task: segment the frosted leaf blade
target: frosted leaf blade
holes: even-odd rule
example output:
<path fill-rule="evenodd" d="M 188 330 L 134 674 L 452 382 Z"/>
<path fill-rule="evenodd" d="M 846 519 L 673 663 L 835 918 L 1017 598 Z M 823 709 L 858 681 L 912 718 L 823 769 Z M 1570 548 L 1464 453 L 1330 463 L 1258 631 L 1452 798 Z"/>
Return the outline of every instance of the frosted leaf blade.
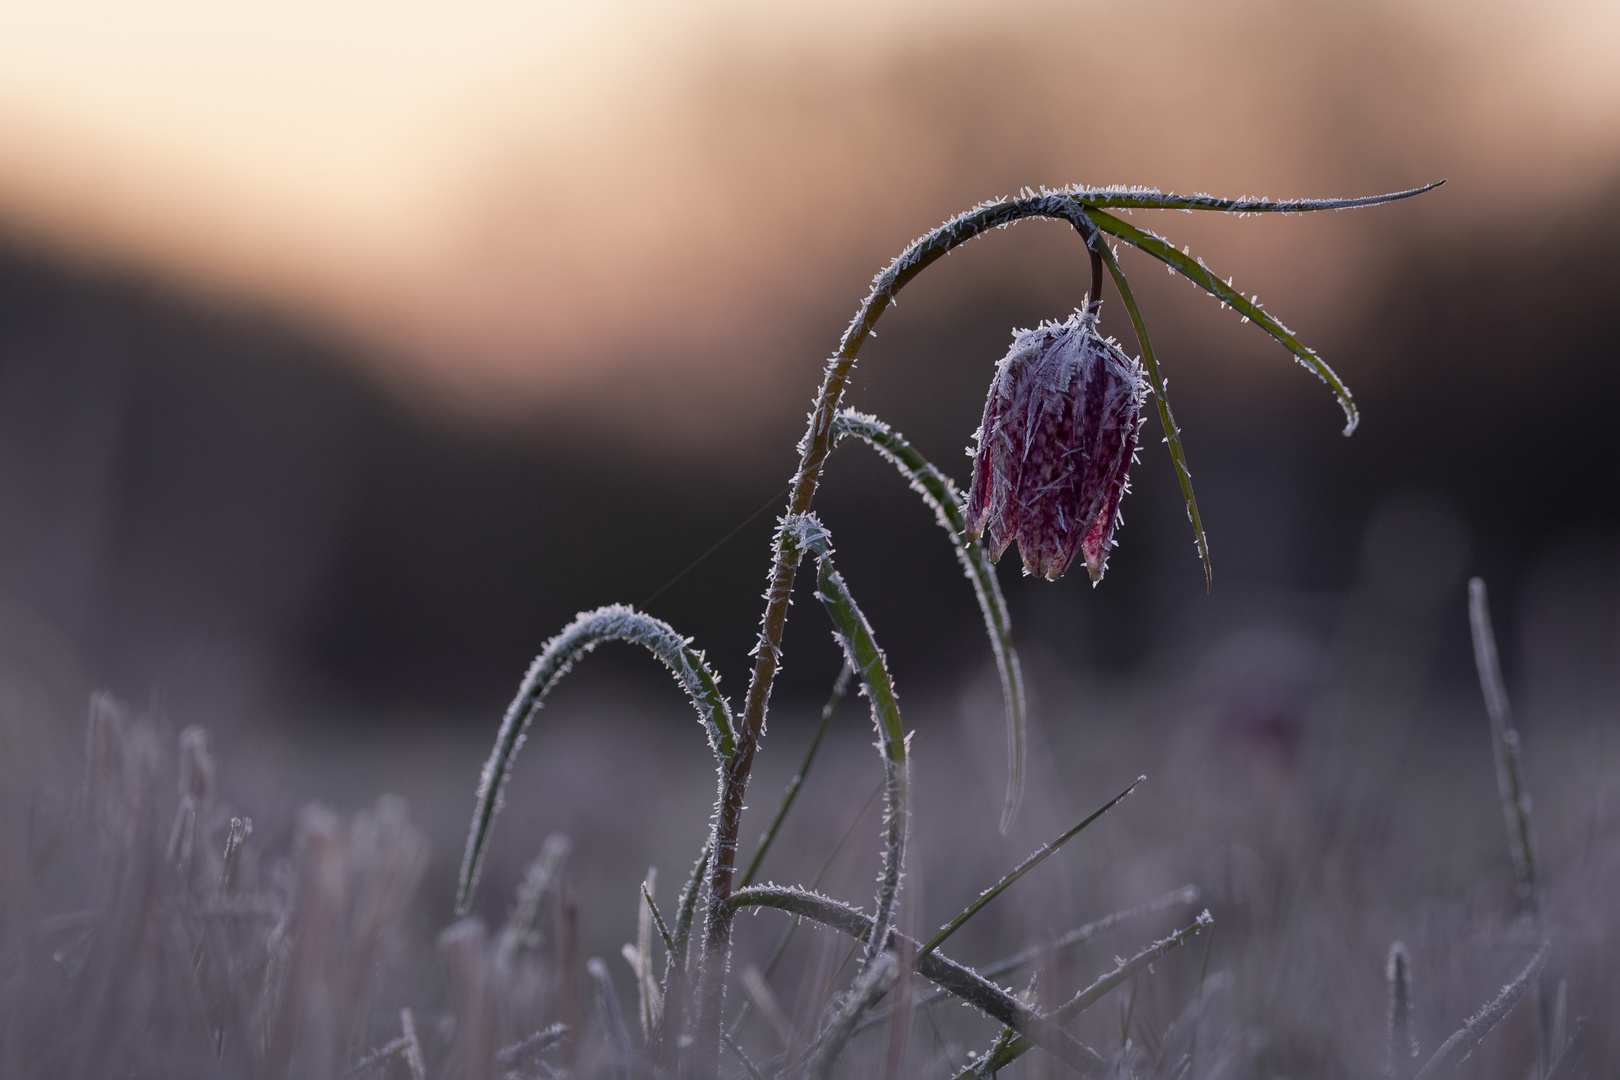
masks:
<path fill-rule="evenodd" d="M 1289 214 L 1371 207 L 1408 199 L 1434 190 L 1448 182 L 1443 179 L 1420 187 L 1370 196 L 1359 197 L 1274 200 L 1263 198 L 1225 198 L 1201 194 L 1185 196 L 1145 189 L 1114 188 L 1110 189 L 1072 188 L 1074 197 L 1088 206 L 1128 209 L 1154 209 L 1221 212 L 1238 214 L 1259 213 L 1276 213 Z"/>
<path fill-rule="evenodd" d="M 1099 237 L 1096 241 L 1099 252 L 1113 279 L 1132 322 L 1142 354 L 1143 365 L 1147 372 L 1158 414 L 1194 534 L 1196 549 L 1202 562 L 1206 578 L 1206 589 L 1212 588 L 1212 566 L 1207 537 L 1198 508 L 1179 428 L 1173 418 L 1167 394 L 1167 386 L 1134 295 L 1111 248 Z"/>
<path fill-rule="evenodd" d="M 993 568 L 981 544 L 968 541 L 960 494 L 954 483 L 917 451 L 904 437 L 874 416 L 846 410 L 836 415 L 831 436 L 834 445 L 845 436 L 859 437 L 894 465 L 934 513 L 937 522 L 950 539 L 964 574 L 972 586 L 984 623 L 1002 688 L 1008 740 L 1009 775 L 1000 828 L 1005 834 L 1021 805 L 1026 757 L 1026 701 L 1020 661 L 1012 637 L 1007 607 Z"/>
<path fill-rule="evenodd" d="M 1209 269 L 1202 261 L 1182 252 L 1163 238 L 1134 226 L 1101 210 L 1093 210 L 1088 215 L 1099 229 L 1129 243 L 1179 272 L 1223 303 L 1230 306 L 1252 321 L 1285 346 L 1308 369 L 1315 373 L 1330 387 L 1346 417 L 1345 435 L 1353 432 L 1360 419 L 1351 392 L 1338 375 L 1292 332 L 1259 306 Z"/>
<path fill-rule="evenodd" d="M 688 638 L 681 637 L 667 623 L 622 605 L 612 605 L 581 614 L 546 645 L 531 666 L 505 716 L 482 775 L 458 885 L 456 911 L 465 913 L 477 880 L 489 834 L 511 766 L 526 737 L 527 729 L 550 689 L 584 656 L 606 641 L 625 641 L 644 646 L 663 662 L 684 689 L 706 729 L 712 751 L 723 761 L 729 758 L 735 747 L 734 725 L 729 704 L 719 691 L 718 678 Z"/>

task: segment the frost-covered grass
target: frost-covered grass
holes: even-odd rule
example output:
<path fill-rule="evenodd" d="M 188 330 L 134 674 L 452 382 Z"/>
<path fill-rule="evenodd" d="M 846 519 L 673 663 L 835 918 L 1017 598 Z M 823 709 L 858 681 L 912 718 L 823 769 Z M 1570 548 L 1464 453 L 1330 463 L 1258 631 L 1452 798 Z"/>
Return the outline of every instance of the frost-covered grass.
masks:
<path fill-rule="evenodd" d="M 1516 883 L 1510 907 L 1444 924 L 1485 944 L 1504 985 L 1466 1008 L 1414 1014 L 1435 943 L 1420 932 L 1367 946 L 1378 881 L 1361 881 L 1358 810 L 1385 811 L 1353 754 L 1334 759 L 1321 788 L 1288 792 L 1301 737 L 1274 716 L 1236 725 L 1230 737 L 1254 742 L 1273 815 L 1246 844 L 1211 827 L 1219 759 L 1194 763 L 1151 803 L 1155 841 L 1104 848 L 1073 897 L 1046 892 L 1037 934 L 981 932 L 1082 836 L 1131 834 L 1139 781 L 1128 764 L 1097 796 L 1077 800 L 1067 771 L 1046 769 L 1039 835 L 1019 825 L 1027 787 L 1028 706 L 1015 635 L 990 559 L 964 514 L 958 487 L 880 419 L 845 410 L 842 397 L 862 345 L 902 287 L 947 252 L 988 231 L 1039 216 L 1072 224 L 1092 256 L 1092 287 L 1073 333 L 1093 335 L 1107 268 L 1141 348 L 1132 385 L 1151 388 L 1207 575 L 1211 558 L 1158 360 L 1110 237 L 1159 261 L 1274 337 L 1332 389 L 1353 431 L 1358 416 L 1347 387 L 1294 333 L 1187 252 L 1108 209 L 1294 213 L 1375 205 L 1429 189 L 1347 201 L 1186 200 L 1145 190 L 1071 188 L 982 204 L 921 238 L 879 275 L 824 371 L 775 538 L 751 682 L 734 704 L 698 646 L 658 619 L 619 604 L 582 613 L 542 648 L 500 725 L 481 780 L 455 892 L 458 913 L 472 910 L 518 755 L 550 691 L 588 654 L 607 641 L 643 646 L 667 667 L 695 711 L 718 789 L 704 837 L 682 859 L 662 853 L 630 898 L 622 963 L 581 951 L 582 925 L 614 901 L 573 887 L 570 861 L 592 856 L 558 834 L 539 844 L 498 920 L 462 917 L 436 937 L 442 986 L 388 978 L 431 847 L 393 799 L 346 820 L 317 806 L 300 811 L 284 842 L 261 848 L 248 819 L 225 810 L 205 734 L 189 728 L 175 744 L 104 696 L 92 702 L 82 793 L 42 816 L 36 799 L 4 865 L 13 948 L 6 1063 L 21 1074 L 321 1076 L 372 1074 L 754 1077 L 986 1076 L 1009 1070 L 1174 1078 L 1285 1071 L 1450 1075 L 1514 1016 L 1533 1018 L 1516 1069 L 1547 1077 L 1584 1060 L 1577 1011 L 1593 989 L 1553 947 L 1555 904 L 1537 848 L 1528 779 L 1496 663 L 1483 587 L 1473 589 L 1474 639 Z M 986 814 L 970 772 L 986 755 L 963 745 L 949 758 L 917 753 L 877 633 L 834 563 L 834 538 L 810 509 L 828 454 L 851 437 L 876 449 L 934 512 L 981 608 L 1006 731 L 1005 796 Z M 1016 499 L 1020 549 L 1074 553 L 1079 520 L 1108 543 L 1136 432 L 1140 392 L 1111 439 L 1116 461 L 1086 435 L 1089 375 L 1027 379 L 1008 354 L 974 468 L 1024 469 L 973 489 Z M 800 567 L 815 574 L 799 597 L 826 617 L 844 661 L 818 728 L 739 874 L 746 802 Z M 806 833 L 837 743 L 825 739 L 851 686 L 868 700 L 879 765 L 840 761 L 836 780 L 873 788 Z M 73 879 L 82 907 L 36 915 L 34 881 L 74 830 L 89 833 Z M 581 801 L 612 815 L 634 800 L 638 780 L 619 755 Z M 1146 748 L 1089 722 L 1073 727 L 1064 760 Z M 1196 842 L 1206 865 L 1167 875 L 1166 844 Z M 1352 697 L 1339 699 L 1339 736 L 1366 749 L 1366 738 Z M 1388 951 L 1388 989 L 1354 987 L 1357 964 L 1380 968 Z M 869 908 L 839 868 L 853 865 L 878 878 Z M 1450 1033 L 1427 1058 L 1408 1051 L 1439 1023 Z M 1118 955 L 1102 964 L 1082 951 L 1105 936 Z M 1097 477 L 1108 490 L 1053 492 Z M 1321 791 L 1331 812 L 1314 815 L 1303 803 Z M 818 867 L 787 855 L 826 849 Z M 1381 1062 L 1365 1050 L 1387 1026 Z M 918 841 L 947 847 L 917 858 Z M 1268 863 L 1268 843 L 1292 860 Z M 1400 743 L 1372 747 L 1399 758 Z"/>
<path fill-rule="evenodd" d="M 1149 779 L 1117 808 L 998 897 L 940 950 L 1043 1010 L 1055 1009 L 1209 909 L 1214 928 L 1128 976 L 1069 1024 L 1073 1035 L 1113 1063 L 1131 1043 L 1135 1075 L 1154 1075 L 1165 1051 L 1188 1053 L 1188 1076 L 1367 1076 L 1383 1073 L 1390 1023 L 1383 971 L 1392 942 L 1403 941 L 1410 981 L 1411 1075 L 1532 960 L 1543 933 L 1554 942 L 1538 980 L 1454 1075 L 1530 1076 L 1542 1037 L 1575 1039 L 1560 1076 L 1613 1073 L 1620 852 L 1613 843 L 1620 765 L 1601 717 L 1541 717 L 1522 745 L 1540 847 L 1540 930 L 1519 912 L 1518 879 L 1493 775 L 1491 724 L 1479 693 L 1391 699 L 1355 643 L 1251 626 L 1126 678 L 1076 683 L 1064 665 L 1032 653 L 1032 751 L 1024 806 L 1006 838 L 997 830 L 1004 783 L 998 683 L 991 661 L 963 692 L 911 694 L 913 821 L 898 926 L 923 940 L 1029 854 L 1145 772 Z M 450 915 L 467 781 L 483 748 L 475 732 L 286 738 L 226 730 L 215 763 L 205 740 L 98 700 L 84 769 L 10 780 L 3 945 L 5 1076 L 323 1076 L 411 1076 L 414 1051 L 429 1075 L 617 1075 L 614 1046 L 637 1050 L 644 1039 L 634 959 L 648 940 L 661 979 L 665 952 L 656 923 L 639 933 L 640 887 L 650 864 L 661 870 L 650 890 L 667 922 L 710 796 L 687 720 L 661 703 L 569 693 L 527 750 L 484 875 L 477 920 Z M 759 879 L 795 880 L 858 906 L 879 868 L 880 778 L 865 725 L 849 701 L 839 707 Z M 761 1068 L 814 1031 L 830 992 L 848 987 L 857 951 L 850 936 L 764 907 L 738 922 L 730 1014 L 739 1047 Z M 914 973 L 902 1049 L 894 991 L 856 1022 L 837 1074 L 874 1076 L 902 1052 L 901 1076 L 954 1075 L 997 1040 L 997 1026 Z M 814 711 L 781 714 L 757 782 L 771 811 L 819 725 Z M 411 797 L 345 813 L 289 804 L 285 792 L 317 790 L 341 805 L 365 807 L 382 787 Z M 224 884 L 231 820 L 253 816 L 232 885 Z M 623 1025 L 622 1041 L 588 962 L 603 959 Z M 1005 1075 L 1060 1075 L 1058 1062 L 1035 1052 Z M 1345 746 L 1405 728 L 1396 753 Z M 1441 632 L 1460 643 L 1468 631 L 1455 616 Z M 1402 626 L 1378 624 L 1367 637 L 1400 637 Z"/>

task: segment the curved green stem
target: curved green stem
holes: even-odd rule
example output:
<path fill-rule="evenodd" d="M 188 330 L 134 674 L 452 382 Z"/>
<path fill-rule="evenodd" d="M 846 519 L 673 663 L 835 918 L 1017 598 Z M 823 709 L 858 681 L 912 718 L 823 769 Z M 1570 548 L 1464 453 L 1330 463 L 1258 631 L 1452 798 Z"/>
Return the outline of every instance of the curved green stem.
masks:
<path fill-rule="evenodd" d="M 776 540 L 754 666 L 737 741 L 737 752 L 726 761 L 714 827 L 715 847 L 707 888 L 708 898 L 697 1026 L 693 1033 L 689 1071 L 696 1074 L 711 1073 L 718 1056 L 725 972 L 729 963 L 732 916 L 724 900 L 731 894 L 738 834 L 751 766 L 764 728 L 770 695 L 780 663 L 780 647 L 800 553 L 780 531 Z M 860 348 L 898 292 L 926 267 L 950 251 L 989 230 L 1034 216 L 1074 220 L 1080 215 L 1079 205 L 1067 194 L 1047 194 L 986 204 L 952 219 L 912 244 L 876 278 L 873 288 L 844 333 L 837 351 L 828 363 L 805 436 L 799 444 L 800 462 L 793 480 L 787 513 L 802 514 L 809 512 L 830 446 L 831 428 Z"/>
<path fill-rule="evenodd" d="M 734 754 L 736 742 L 730 706 L 718 689 L 718 678 L 689 638 L 681 637 L 667 623 L 622 605 L 612 605 L 579 615 L 562 632 L 548 642 L 530 668 L 504 718 L 491 755 L 483 771 L 458 886 L 456 911 L 464 914 L 476 884 L 491 827 L 516 754 L 524 742 L 527 728 L 551 687 L 567 673 L 579 658 L 606 641 L 626 641 L 644 646 L 666 665 L 687 693 L 707 731 L 711 749 L 723 763 Z"/>
<path fill-rule="evenodd" d="M 1012 994 L 979 976 L 973 970 L 937 952 L 916 958 L 916 971 L 950 993 L 1014 1030 L 1086 1076 L 1097 1076 L 1108 1068 L 1105 1060 L 1058 1025 L 1017 1000 Z M 839 901 L 805 890 L 768 886 L 756 886 L 736 891 L 725 903 L 732 913 L 743 907 L 772 908 L 813 920 L 863 942 L 870 941 L 875 923 L 871 917 Z M 914 949 L 918 944 L 904 937 Z"/>
<path fill-rule="evenodd" d="M 811 509 L 830 444 L 831 428 L 860 349 L 900 290 L 934 261 L 985 232 L 1035 216 L 1070 221 L 1088 238 L 1093 228 L 1088 209 L 1100 227 L 1175 265 L 1180 256 L 1168 244 L 1103 212 L 1099 207 L 1200 209 L 1239 212 L 1288 212 L 1370 205 L 1418 194 L 1426 188 L 1360 200 L 1324 200 L 1275 203 L 1268 200 L 1216 200 L 1201 196 L 1182 198 L 1133 189 L 1074 189 L 1069 191 L 1028 193 L 1017 198 L 983 204 L 948 221 L 915 242 L 876 277 L 873 288 L 851 320 L 825 370 L 805 435 L 799 444 L 800 461 L 792 482 L 787 513 L 804 515 Z M 780 532 L 775 543 L 754 665 L 734 754 L 726 760 L 714 826 L 715 848 L 707 885 L 708 900 L 697 1027 L 694 1031 L 689 1071 L 709 1073 L 717 1062 L 725 970 L 729 962 L 732 917 L 725 900 L 731 894 L 739 825 L 751 768 L 764 727 L 771 692 L 780 663 L 780 647 L 800 553 Z M 1226 286 L 1224 294 L 1206 271 L 1194 279 L 1259 322 L 1333 385 L 1354 426 L 1355 412 L 1346 389 L 1322 362 L 1279 324 Z"/>
<path fill-rule="evenodd" d="M 905 438 L 875 417 L 846 409 L 835 416 L 831 438 L 834 445 L 845 436 L 859 437 L 895 466 L 934 512 L 938 523 L 950 537 L 963 571 L 973 588 L 984 622 L 1002 686 L 1007 726 L 1009 766 L 1008 784 L 1000 828 L 1005 834 L 1021 803 L 1025 761 L 1025 696 L 1019 657 L 1012 640 L 1008 611 L 992 564 L 980 544 L 966 540 L 961 497 L 954 483 L 921 455 Z"/>

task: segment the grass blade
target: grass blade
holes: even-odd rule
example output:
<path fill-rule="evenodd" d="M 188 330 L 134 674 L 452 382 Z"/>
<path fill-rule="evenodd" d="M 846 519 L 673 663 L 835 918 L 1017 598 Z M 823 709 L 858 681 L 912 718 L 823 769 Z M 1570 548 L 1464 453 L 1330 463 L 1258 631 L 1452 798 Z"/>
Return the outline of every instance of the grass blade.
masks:
<path fill-rule="evenodd" d="M 669 1032 L 683 1030 L 688 1002 L 687 961 L 688 944 L 697 902 L 708 866 L 711 850 L 707 842 L 703 847 L 678 901 L 673 928 L 669 929 L 666 944 L 666 966 L 660 989 L 663 1006 L 662 1022 L 653 1040 L 657 1056 L 672 1052 L 672 1041 L 666 1037 Z M 651 912 L 662 934 L 665 928 L 655 904 Z"/>
<path fill-rule="evenodd" d="M 1191 924 L 1152 944 L 1101 977 L 1054 1012 L 1052 1017 L 1059 1023 L 1065 1022 L 1086 1009 L 1117 986 L 1156 959 L 1182 944 L 1203 930 L 1213 926 L 1213 918 L 1206 909 Z"/>
<path fill-rule="evenodd" d="M 961 496 L 953 481 L 924 458 L 904 437 L 873 416 L 845 409 L 835 417 L 831 438 L 833 447 L 846 435 L 860 438 L 893 464 L 935 513 L 936 519 L 950 538 L 966 577 L 972 585 L 981 612 L 1002 686 L 1008 733 L 1009 779 L 1000 828 L 1004 834 L 1014 818 L 1022 798 L 1025 758 L 1025 697 L 1019 657 L 1012 641 L 1008 611 L 993 568 L 981 545 L 966 540 Z"/>
<path fill-rule="evenodd" d="M 978 1078 L 993 1076 L 992 1066 L 1017 1038 L 1017 1032 L 1010 1028 L 1004 1028 L 988 1050 L 979 1058 L 977 1062 L 961 1075 Z"/>
<path fill-rule="evenodd" d="M 426 1067 L 419 1038 L 416 1031 L 413 1013 L 409 1008 L 401 1008 L 401 1024 L 403 1036 L 407 1043 L 404 1054 L 406 1065 L 412 1080 L 426 1080 Z"/>
<path fill-rule="evenodd" d="M 390 1058 L 405 1053 L 410 1045 L 407 1039 L 401 1036 L 369 1052 L 343 1074 L 346 1077 L 356 1077 L 386 1067 Z"/>
<path fill-rule="evenodd" d="M 1134 226 L 1115 216 L 1095 209 L 1087 215 L 1099 229 L 1127 242 L 1164 263 L 1255 323 L 1289 349 L 1305 367 L 1319 376 L 1333 392 L 1346 416 L 1345 435 L 1352 433 L 1360 419 L 1351 392 L 1327 364 L 1280 322 L 1261 308 L 1258 303 L 1242 294 L 1208 268 L 1203 261 L 1179 250 L 1162 237 Z"/>
<path fill-rule="evenodd" d="M 571 851 L 572 842 L 565 834 L 552 834 L 543 842 L 540 854 L 533 860 L 517 890 L 512 912 L 498 936 L 495 950 L 497 966 L 509 968 L 515 955 L 534 936 L 542 904 L 557 886 L 564 861 Z"/>
<path fill-rule="evenodd" d="M 720 1033 L 721 1042 L 738 1060 L 743 1067 L 750 1080 L 766 1080 L 765 1076 L 758 1066 L 753 1062 L 742 1048 L 728 1032 L 722 1029 Z"/>
<path fill-rule="evenodd" d="M 1143 365 L 1148 375 L 1158 413 L 1195 537 L 1195 546 L 1204 567 L 1207 589 L 1212 586 L 1212 568 L 1207 538 L 1197 504 L 1179 428 L 1174 421 L 1167 395 L 1167 384 L 1160 369 L 1142 316 L 1133 294 L 1114 253 L 1106 241 L 1099 236 L 1094 242 L 1115 283 L 1132 322 L 1141 351 Z"/>
<path fill-rule="evenodd" d="M 665 664 L 687 693 L 707 731 L 711 748 L 721 760 L 727 760 L 735 750 L 734 727 L 729 704 L 719 691 L 718 678 L 689 639 L 680 636 L 666 623 L 622 605 L 612 605 L 581 614 L 547 644 L 530 668 L 502 722 L 492 753 L 483 771 L 458 885 L 456 912 L 465 914 L 476 884 L 489 832 L 500 803 L 501 793 L 529 725 L 551 687 L 583 656 L 604 642 L 618 640 L 643 645 Z"/>
<path fill-rule="evenodd" d="M 697 901 L 711 853 L 710 848 L 705 844 L 689 878 L 678 905 L 675 924 L 672 932 L 673 946 L 670 952 L 670 962 L 684 970 L 688 943 Z"/>
<path fill-rule="evenodd" d="M 516 1069 L 543 1053 L 561 1041 L 569 1033 L 567 1026 L 561 1023 L 555 1023 L 497 1052 L 495 1059 L 496 1064 L 506 1069 Z"/>
<path fill-rule="evenodd" d="M 1063 949 L 1089 942 L 1122 922 L 1148 914 L 1156 913 L 1180 904 L 1190 904 L 1197 900 L 1199 892 L 1196 886 L 1188 885 L 1135 907 L 1114 913 L 1071 930 L 1054 939 L 975 969 L 985 979 L 995 979 L 1010 974 L 1041 957 Z M 919 1007 L 931 1004 L 948 996 L 946 991 L 937 989 L 919 997 L 916 1003 Z"/>
<path fill-rule="evenodd" d="M 1416 1075 L 1415 1080 L 1429 1080 L 1433 1077 L 1456 1072 L 1490 1030 L 1511 1012 L 1538 977 L 1548 958 L 1551 945 L 1545 941 L 1526 967 L 1472 1018 L 1446 1041 Z"/>
<path fill-rule="evenodd" d="M 1048 1016 L 1053 1024 L 1064 1024 L 1161 956 L 1179 946 L 1204 929 L 1213 925 L 1213 919 L 1206 909 L 1192 924 L 1152 944 L 1102 976 Z M 976 1071 L 993 1073 L 1005 1067 L 1036 1043 L 1024 1033 L 1002 1049 L 996 1059 L 984 1062 L 960 1075 L 957 1080 L 972 1076 Z"/>
<path fill-rule="evenodd" d="M 766 1022 L 784 1050 L 792 1049 L 793 1041 L 793 1027 L 764 976 L 757 967 L 749 963 L 742 971 L 741 980 L 747 999 Z"/>
<path fill-rule="evenodd" d="M 1418 1053 L 1418 1045 L 1412 1029 L 1409 958 L 1403 943 L 1397 942 L 1390 947 L 1386 970 L 1389 992 L 1389 1009 L 1385 1077 L 1389 1080 L 1409 1080 L 1413 1073 L 1412 1064 Z"/>
<path fill-rule="evenodd" d="M 661 913 L 657 907 L 651 892 L 646 883 L 642 884 L 642 893 L 648 914 L 666 948 L 666 953 L 674 952 L 675 940 Z"/>
<path fill-rule="evenodd" d="M 880 780 L 818 869 L 808 888 L 813 891 L 818 889 L 828 873 L 884 789 L 884 782 Z M 762 974 L 767 978 L 773 975 L 785 953 L 800 923 L 793 921 L 785 928 L 762 970 Z M 729 1029 L 733 1035 L 739 1031 L 753 1008 L 752 1001 L 744 1000 Z"/>
<path fill-rule="evenodd" d="M 892 987 L 899 973 L 899 961 L 891 952 L 879 951 L 858 975 L 851 989 L 838 1004 L 831 1017 L 807 1052 L 803 1065 L 791 1075 L 804 1076 L 808 1080 L 827 1080 L 839 1056 L 852 1037 L 859 1019 Z"/>
<path fill-rule="evenodd" d="M 1085 1076 L 1100 1076 L 1106 1071 L 1107 1062 L 1094 1050 L 1080 1042 L 1057 1024 L 1021 1003 L 1016 997 L 968 968 L 937 952 L 916 956 L 915 971 L 984 1014 L 1019 1032 L 1029 1045 L 1038 1045 Z M 806 890 L 773 886 L 755 886 L 732 893 L 726 902 L 732 910 L 757 907 L 771 908 L 806 918 L 846 934 L 858 941 L 870 941 L 875 923 L 871 917 L 843 903 Z M 917 943 L 901 938 L 919 949 Z"/>
<path fill-rule="evenodd" d="M 1317 211 L 1350 209 L 1375 206 L 1415 197 L 1442 186 L 1447 181 L 1443 179 L 1420 187 L 1371 196 L 1346 198 L 1278 200 L 1243 197 L 1232 199 L 1200 194 L 1181 196 L 1144 188 L 1068 189 L 1076 200 L 1090 207 L 1107 207 L 1127 209 L 1158 209 L 1223 212 L 1236 214 L 1273 213 L 1291 214 Z"/>
<path fill-rule="evenodd" d="M 629 1034 L 607 966 L 601 959 L 594 957 L 587 961 L 587 970 L 595 983 L 597 1007 L 608 1046 L 613 1075 L 620 1080 L 630 1080 L 631 1044 Z"/>
<path fill-rule="evenodd" d="M 983 892 L 958 915 L 938 931 L 922 948 L 920 956 L 930 953 L 953 934 L 980 910 L 1028 872 L 1058 850 L 1130 794 L 1146 777 L 1142 776 L 1097 810 L 1057 838 L 1038 849 L 993 886 Z"/>
<path fill-rule="evenodd" d="M 787 785 L 780 805 L 769 826 L 762 835 L 757 849 L 740 879 L 740 888 L 752 883 L 762 861 L 772 844 L 817 754 L 838 705 L 847 693 L 853 670 L 846 662 L 836 680 L 830 696 L 822 710 L 820 724 L 798 769 Z"/>
<path fill-rule="evenodd" d="M 652 939 L 655 909 L 653 898 L 657 876 L 656 867 L 649 867 L 648 873 L 640 888 L 642 902 L 639 906 L 637 943 L 634 952 L 633 966 L 637 981 L 638 1012 L 644 1044 L 650 1044 L 661 1019 L 663 1006 L 659 985 L 653 974 L 653 950 Z M 659 918 L 658 928 L 667 946 L 672 941 Z"/>
<path fill-rule="evenodd" d="M 1480 684 L 1491 726 L 1493 751 L 1500 799 L 1506 822 L 1521 908 L 1539 918 L 1539 897 L 1536 848 L 1531 817 L 1531 799 L 1524 780 L 1520 754 L 1520 739 L 1514 724 L 1500 668 L 1496 642 L 1490 615 L 1486 585 L 1481 578 L 1475 577 L 1469 583 L 1470 617 L 1473 647 Z"/>
<path fill-rule="evenodd" d="M 832 621 L 848 665 L 859 675 L 870 705 L 873 722 L 879 736 L 885 775 L 885 839 L 877 905 L 878 932 L 867 942 L 866 959 L 868 965 L 885 948 L 899 892 L 907 830 L 906 781 L 906 738 L 885 656 L 876 643 L 870 626 L 833 564 L 830 535 L 813 515 L 796 515 L 785 520 L 782 528 L 800 550 L 814 554 L 817 560 L 817 594 Z"/>

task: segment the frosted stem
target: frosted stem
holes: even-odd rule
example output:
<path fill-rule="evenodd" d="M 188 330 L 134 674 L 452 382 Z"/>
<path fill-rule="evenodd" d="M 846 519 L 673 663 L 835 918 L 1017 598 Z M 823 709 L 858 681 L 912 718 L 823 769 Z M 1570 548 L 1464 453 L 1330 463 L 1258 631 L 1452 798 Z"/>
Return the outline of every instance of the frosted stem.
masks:
<path fill-rule="evenodd" d="M 465 914 L 475 888 L 489 834 L 515 757 L 523 743 L 529 725 L 552 686 L 570 671 L 575 662 L 603 642 L 618 640 L 642 645 L 660 659 L 684 688 L 706 729 L 711 748 L 722 763 L 732 756 L 736 744 L 730 706 L 718 689 L 718 678 L 689 638 L 680 637 L 667 623 L 622 605 L 612 605 L 579 615 L 546 645 L 530 668 L 504 718 L 491 755 L 483 771 L 459 882 L 456 911 Z"/>

